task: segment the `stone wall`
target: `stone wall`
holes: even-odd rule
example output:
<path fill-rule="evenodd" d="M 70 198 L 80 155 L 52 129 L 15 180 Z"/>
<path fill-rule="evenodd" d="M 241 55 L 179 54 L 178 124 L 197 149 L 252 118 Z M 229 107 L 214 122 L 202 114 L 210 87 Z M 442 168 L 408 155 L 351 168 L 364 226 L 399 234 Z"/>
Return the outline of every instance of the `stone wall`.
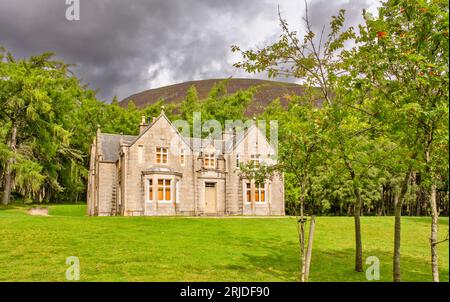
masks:
<path fill-rule="evenodd" d="M 209 169 L 203 168 L 202 154 L 198 152 L 191 153 L 190 144 L 181 136 L 163 114 L 147 129 L 142 129 L 140 136 L 130 145 L 122 144 L 120 148 L 123 154 L 118 162 L 107 162 L 98 160 L 102 156 L 94 154 L 100 148 L 94 144 L 91 150 L 91 170 L 88 188 L 88 210 L 90 215 L 110 215 L 113 198 L 114 186 L 117 190 L 118 204 L 121 204 L 121 214 L 127 216 L 192 215 L 203 215 L 205 208 L 205 183 L 215 183 L 216 189 L 216 215 L 284 215 L 284 183 L 282 175 L 277 175 L 267 182 L 266 189 L 266 202 L 259 204 L 245 203 L 244 190 L 245 180 L 241 179 L 236 162 L 236 158 L 239 153 L 241 163 L 251 161 L 251 154 L 261 154 L 261 160 L 270 163 L 274 163 L 272 156 L 274 151 L 265 138 L 256 128 L 252 128 L 236 147 L 218 158 L 216 167 Z M 157 202 L 157 182 L 158 178 L 172 179 L 172 200 L 168 202 Z M 167 164 L 156 164 L 156 147 L 172 147 L 169 151 Z M 154 185 L 153 200 L 149 200 L 147 182 L 151 177 Z M 180 154 L 181 149 L 185 149 L 185 164 L 181 165 Z M 98 209 L 92 207 L 98 195 Z M 178 195 L 175 191 L 178 182 Z M 120 177 L 121 185 L 119 190 L 118 186 Z M 116 175 L 120 171 L 122 175 Z M 94 189 L 98 186 L 98 192 Z"/>
<path fill-rule="evenodd" d="M 99 199 L 98 216 L 108 216 L 111 214 L 111 210 L 113 194 L 113 187 L 115 186 L 116 178 L 116 167 L 115 163 L 105 162 L 99 162 L 99 169 L 98 174 L 99 178 L 98 193 Z"/>
<path fill-rule="evenodd" d="M 190 147 L 181 138 L 175 129 L 164 116 L 161 116 L 149 130 L 143 132 L 142 134 L 127 150 L 125 158 L 126 162 L 126 178 L 125 215 L 143 215 L 147 212 L 150 215 L 175 215 L 175 207 L 177 212 L 190 213 L 194 213 L 194 195 L 192 191 L 194 187 L 193 178 L 193 160 L 190 154 Z M 149 205 L 145 205 L 146 189 L 145 181 L 146 177 L 142 171 L 152 170 L 160 169 L 154 181 L 154 184 L 158 178 L 165 178 L 174 179 L 174 173 L 181 173 L 178 187 L 179 191 L 178 195 L 180 199 L 177 204 L 158 203 L 157 206 L 150 207 Z M 167 164 L 160 164 L 156 163 L 156 148 L 159 147 L 172 147 L 169 151 Z M 180 150 L 185 149 L 185 164 L 182 165 L 180 159 Z M 175 199 L 175 182 L 172 182 L 172 199 Z M 159 209 L 156 213 L 154 209 Z"/>

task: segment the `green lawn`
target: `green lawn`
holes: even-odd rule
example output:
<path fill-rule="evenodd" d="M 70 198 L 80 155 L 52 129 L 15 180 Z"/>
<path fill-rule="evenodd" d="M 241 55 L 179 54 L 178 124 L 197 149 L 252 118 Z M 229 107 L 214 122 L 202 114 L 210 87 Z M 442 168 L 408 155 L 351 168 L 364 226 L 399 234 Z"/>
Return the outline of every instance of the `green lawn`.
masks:
<path fill-rule="evenodd" d="M 212 218 L 134 217 L 84 217 L 85 207 L 76 204 L 50 207 L 50 217 L 28 216 L 25 207 L 0 207 L 0 281 L 65 281 L 66 257 L 73 255 L 79 257 L 81 265 L 81 281 L 296 281 L 298 273 L 298 246 L 296 226 L 294 218 L 230 218 L 216 219 Z M 318 217 L 316 227 L 310 281 L 365 281 L 365 273 L 354 273 L 353 219 L 348 217 Z M 407 281 L 431 281 L 430 252 L 428 240 L 430 225 L 430 218 L 404 217 L 402 227 L 402 280 Z M 392 281 L 393 217 L 362 217 L 364 257 L 377 256 L 381 262 L 381 281 Z M 449 269 L 449 246 L 447 241 L 439 246 L 441 281 L 448 281 Z M 440 237 L 444 238 L 448 231 L 448 218 L 441 218 Z"/>

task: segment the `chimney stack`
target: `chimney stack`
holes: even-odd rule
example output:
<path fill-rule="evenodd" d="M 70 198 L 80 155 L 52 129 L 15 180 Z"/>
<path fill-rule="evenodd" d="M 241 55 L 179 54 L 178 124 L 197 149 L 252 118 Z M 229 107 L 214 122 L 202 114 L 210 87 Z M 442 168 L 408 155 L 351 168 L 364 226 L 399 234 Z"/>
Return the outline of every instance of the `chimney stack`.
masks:
<path fill-rule="evenodd" d="M 140 125 L 139 126 L 139 134 L 142 134 L 147 127 L 148 127 L 148 123 L 146 121 L 146 117 L 144 116 L 142 116 Z"/>
<path fill-rule="evenodd" d="M 224 145 L 224 151 L 225 151 L 227 147 L 231 147 L 231 143 L 232 143 L 234 147 L 235 142 L 236 138 L 235 140 L 236 132 L 235 127 L 228 127 L 223 130 L 222 137 Z"/>

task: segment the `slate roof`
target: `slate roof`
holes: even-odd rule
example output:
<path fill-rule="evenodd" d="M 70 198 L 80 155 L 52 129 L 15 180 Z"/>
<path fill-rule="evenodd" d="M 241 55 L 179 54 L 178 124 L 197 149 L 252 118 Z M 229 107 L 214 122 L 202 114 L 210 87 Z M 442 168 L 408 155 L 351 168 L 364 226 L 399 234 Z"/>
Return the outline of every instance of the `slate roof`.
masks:
<path fill-rule="evenodd" d="M 100 133 L 100 139 L 102 152 L 104 161 L 116 161 L 119 159 L 120 143 L 121 137 L 124 144 L 131 145 L 142 135 L 145 131 L 138 136 L 115 134 L 104 133 Z M 200 152 L 211 144 L 215 147 L 222 149 L 225 148 L 221 151 L 225 153 L 229 152 L 243 140 L 248 133 L 248 128 L 243 135 L 237 135 L 235 145 L 233 145 L 233 139 L 231 136 L 227 141 L 208 138 L 196 138 L 180 136 L 191 148 L 195 152 Z M 146 128 L 151 128 L 151 127 L 156 121 L 156 120 Z M 165 115 L 162 113 L 158 118 L 158 119 Z"/>
<path fill-rule="evenodd" d="M 136 136 L 116 134 L 100 133 L 100 140 L 103 157 L 103 161 L 117 161 L 119 158 L 120 140 L 122 136 L 123 142 L 127 144 L 132 142 L 138 137 Z"/>
<path fill-rule="evenodd" d="M 103 133 L 100 133 L 100 139 L 102 152 L 104 161 L 117 161 L 119 158 L 120 144 L 120 140 L 122 136 L 124 144 L 131 144 L 139 137 L 137 136 L 126 135 Z M 203 149 L 207 147 L 211 144 L 220 148 L 223 148 L 223 140 L 213 140 L 206 138 L 202 139 L 198 138 L 194 138 L 184 137 L 185 141 L 190 145 L 194 152 L 199 152 Z M 232 144 L 232 138 L 225 143 L 225 150 L 228 151 Z"/>

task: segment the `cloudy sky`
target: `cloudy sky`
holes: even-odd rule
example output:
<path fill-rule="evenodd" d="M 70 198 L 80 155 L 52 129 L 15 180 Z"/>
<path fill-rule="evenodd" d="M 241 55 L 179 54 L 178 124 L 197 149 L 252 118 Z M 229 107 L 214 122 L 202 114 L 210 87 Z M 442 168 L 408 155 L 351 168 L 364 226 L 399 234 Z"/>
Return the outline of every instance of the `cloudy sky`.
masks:
<path fill-rule="evenodd" d="M 70 21 L 66 20 L 67 0 L 0 0 L 0 44 L 10 50 L 17 57 L 25 57 L 47 51 L 56 52 L 57 58 L 76 65 L 75 72 L 91 88 L 98 91 L 98 98 L 108 102 L 116 95 L 121 99 L 140 91 L 191 80 L 230 77 L 251 77 L 264 78 L 264 75 L 249 75 L 231 65 L 240 58 L 229 51 L 232 44 L 247 48 L 261 47 L 275 41 L 280 33 L 277 12 L 278 4 L 283 16 L 294 30 L 302 31 L 302 17 L 304 13 L 304 0 L 298 0 L 94 0 L 80 0 L 80 21 Z M 378 0 L 309 0 L 309 13 L 314 26 L 319 29 L 341 8 L 347 9 L 348 24 L 353 25 L 361 21 L 361 12 L 364 7 L 374 11 Z"/>

